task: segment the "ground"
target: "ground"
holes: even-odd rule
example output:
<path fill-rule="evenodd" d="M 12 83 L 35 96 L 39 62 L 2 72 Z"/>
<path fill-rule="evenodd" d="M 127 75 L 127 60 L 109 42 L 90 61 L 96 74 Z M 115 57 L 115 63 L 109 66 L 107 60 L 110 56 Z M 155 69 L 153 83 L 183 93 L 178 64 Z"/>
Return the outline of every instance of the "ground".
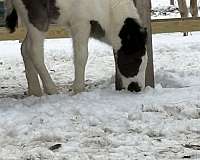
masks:
<path fill-rule="evenodd" d="M 156 85 L 155 89 L 147 87 L 144 92 L 136 94 L 124 91 L 119 92 L 114 90 L 114 63 L 111 47 L 91 39 L 89 46 L 90 53 L 89 60 L 87 67 L 87 91 L 77 95 L 72 95 L 69 90 L 73 79 L 73 60 L 71 39 L 45 40 L 45 51 L 46 63 L 51 74 L 59 89 L 60 94 L 51 96 L 44 96 L 40 98 L 34 97 L 28 97 L 23 94 L 27 91 L 27 87 L 22 60 L 20 54 L 20 45 L 18 41 L 14 41 L 0 42 L 0 57 L 0 132 L 0 160 L 145 160 L 167 160 L 190 159 L 200 159 L 200 53 L 200 32 L 195 32 L 184 38 L 181 33 L 153 35 L 154 55 L 155 75 Z M 153 8 L 159 7 L 162 9 L 169 4 L 164 0 L 160 1 L 153 0 Z M 168 14 L 169 17 L 179 14 L 173 12 Z M 161 17 L 160 15 L 154 16 L 153 18 Z"/>

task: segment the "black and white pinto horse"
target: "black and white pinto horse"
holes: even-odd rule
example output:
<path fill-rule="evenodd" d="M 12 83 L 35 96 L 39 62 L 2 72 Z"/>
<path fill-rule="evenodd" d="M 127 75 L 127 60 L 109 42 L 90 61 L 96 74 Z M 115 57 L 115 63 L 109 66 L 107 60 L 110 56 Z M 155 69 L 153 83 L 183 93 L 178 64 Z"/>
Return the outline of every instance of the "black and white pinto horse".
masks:
<path fill-rule="evenodd" d="M 25 39 L 22 44 L 21 51 L 23 58 L 28 85 L 28 93 L 31 95 L 42 96 L 42 90 L 39 82 L 38 75 L 41 78 L 45 94 L 56 94 L 57 92 L 56 86 L 52 80 L 44 63 L 44 53 L 43 42 L 45 37 L 44 34 L 48 29 L 49 25 L 53 23 L 68 27 L 70 28 L 73 41 L 74 55 L 75 77 L 73 85 L 73 89 L 76 94 L 84 90 L 85 68 L 88 56 L 88 41 L 90 36 L 110 44 L 113 48 L 115 60 L 116 72 L 116 89 L 118 90 L 125 89 L 138 92 L 145 88 L 145 72 L 147 64 L 146 43 L 147 34 L 146 29 L 142 27 L 137 10 L 132 0 L 5 0 L 6 16 L 6 23 L 11 32 L 14 32 L 17 24 L 18 15 L 27 29 L 27 34 Z"/>

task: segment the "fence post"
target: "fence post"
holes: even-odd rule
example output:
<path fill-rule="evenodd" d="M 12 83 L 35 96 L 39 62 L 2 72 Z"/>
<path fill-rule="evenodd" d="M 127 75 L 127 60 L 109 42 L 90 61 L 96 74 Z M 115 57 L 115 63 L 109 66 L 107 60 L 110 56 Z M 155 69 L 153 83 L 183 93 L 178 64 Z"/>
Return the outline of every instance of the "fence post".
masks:
<path fill-rule="evenodd" d="M 188 10 L 186 0 L 178 0 L 178 4 L 179 10 L 180 13 L 182 18 L 188 17 Z"/>
<path fill-rule="evenodd" d="M 193 18 L 199 17 L 198 16 L 198 11 L 197 0 L 190 0 L 190 12 Z"/>
<path fill-rule="evenodd" d="M 136 6 L 141 17 L 144 27 L 147 27 L 148 32 L 147 49 L 148 59 L 148 63 L 146 71 L 146 86 L 149 86 L 154 87 L 154 73 L 153 56 L 152 38 L 151 15 L 151 0 L 135 0 Z"/>

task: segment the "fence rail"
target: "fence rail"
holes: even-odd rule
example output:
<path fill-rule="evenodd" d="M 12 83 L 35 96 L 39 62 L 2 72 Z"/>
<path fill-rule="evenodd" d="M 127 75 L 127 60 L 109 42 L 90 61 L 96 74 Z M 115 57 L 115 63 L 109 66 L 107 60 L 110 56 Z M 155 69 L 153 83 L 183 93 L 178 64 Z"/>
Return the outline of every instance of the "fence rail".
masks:
<path fill-rule="evenodd" d="M 152 31 L 154 34 L 159 33 L 164 33 L 181 32 L 185 32 L 200 31 L 200 17 L 196 17 L 198 18 L 180 18 L 166 19 L 162 19 L 152 20 Z"/>
<path fill-rule="evenodd" d="M 10 34 L 8 30 L 4 27 L 0 27 L 0 39 L 1 41 L 12 40 L 20 40 L 24 39 L 24 38 L 26 34 L 26 29 L 21 27 L 17 29 L 14 33 Z M 48 29 L 50 30 L 46 33 L 46 38 L 48 39 L 61 38 L 65 38 L 70 36 L 70 33 L 67 31 L 66 31 L 64 27 L 56 26 L 52 26 Z"/>
<path fill-rule="evenodd" d="M 196 31 L 200 31 L 200 18 L 194 18 L 196 19 L 190 18 L 186 18 L 182 19 L 178 18 L 173 18 L 175 19 L 158 19 L 152 20 L 152 32 L 153 34 L 162 33 L 182 32 L 189 32 Z M 12 40 L 20 40 L 24 38 L 26 33 L 26 32 L 25 28 L 18 28 L 15 33 L 10 34 L 6 28 L 4 27 L 0 27 L 0 39 L 1 41 Z M 70 37 L 70 32 L 65 30 L 65 27 L 55 26 L 52 25 L 49 29 L 49 30 L 46 34 L 46 38 L 50 39 L 57 38 L 63 38 Z"/>

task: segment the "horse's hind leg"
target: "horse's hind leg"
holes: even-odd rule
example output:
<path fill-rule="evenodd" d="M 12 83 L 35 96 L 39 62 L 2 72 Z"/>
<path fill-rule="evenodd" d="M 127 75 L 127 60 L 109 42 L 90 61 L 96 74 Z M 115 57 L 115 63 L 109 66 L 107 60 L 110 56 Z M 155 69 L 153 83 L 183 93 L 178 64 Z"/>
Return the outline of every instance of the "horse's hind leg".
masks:
<path fill-rule="evenodd" d="M 31 57 L 30 57 L 28 48 L 30 48 L 30 44 L 27 35 L 23 42 L 21 48 L 21 52 L 23 59 L 25 67 L 25 71 L 28 84 L 28 95 L 42 96 L 40 95 L 42 95 L 42 91 L 40 85 L 38 77 L 38 74 L 32 62 Z"/>
<path fill-rule="evenodd" d="M 31 59 L 36 71 L 39 75 L 42 81 L 42 83 L 44 88 L 44 92 L 48 94 L 56 94 L 57 92 L 56 86 L 55 85 L 50 76 L 46 67 L 44 63 L 44 33 L 41 32 L 36 28 L 32 25 L 29 25 L 28 28 L 28 32 L 27 36 L 29 45 L 28 44 L 29 55 Z"/>

